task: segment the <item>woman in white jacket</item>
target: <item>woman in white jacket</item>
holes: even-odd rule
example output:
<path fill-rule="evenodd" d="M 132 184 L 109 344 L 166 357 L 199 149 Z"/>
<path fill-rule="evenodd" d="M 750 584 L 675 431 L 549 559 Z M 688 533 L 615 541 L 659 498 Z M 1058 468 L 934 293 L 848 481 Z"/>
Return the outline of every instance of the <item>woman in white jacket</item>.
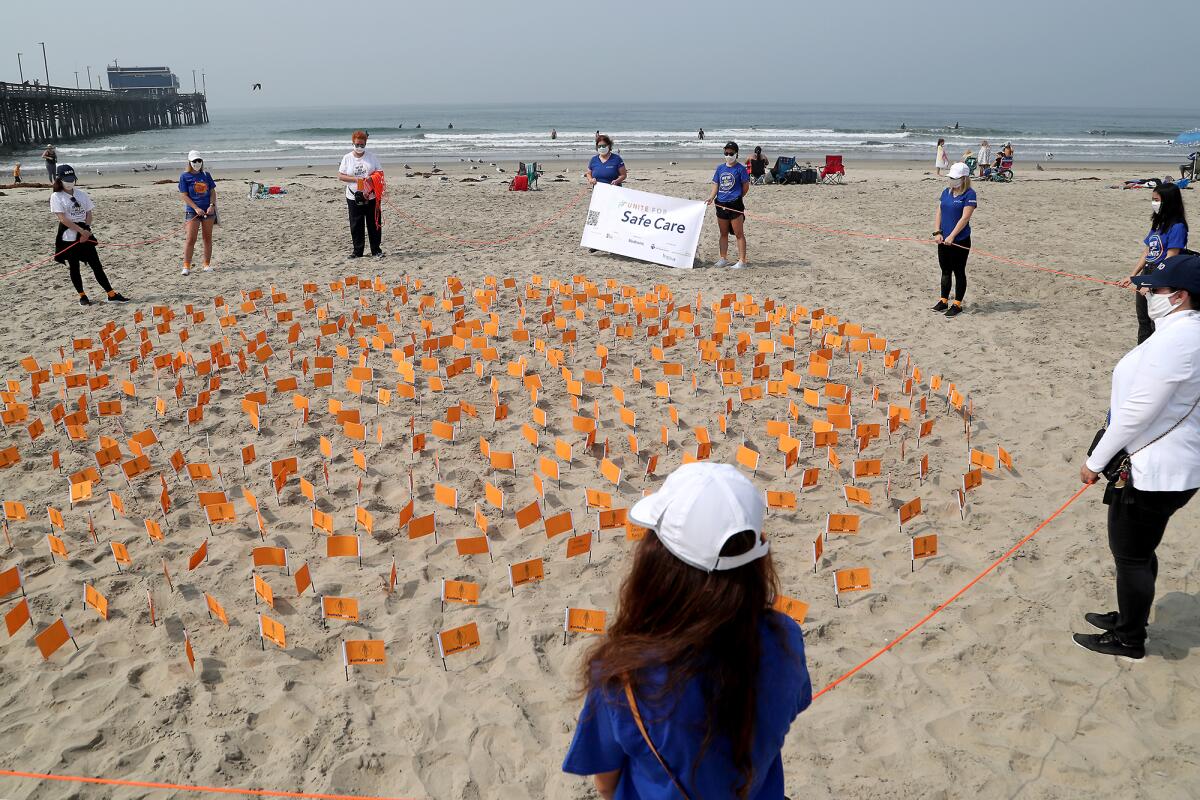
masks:
<path fill-rule="evenodd" d="M 1144 658 L 1147 624 L 1153 603 L 1158 563 L 1154 552 L 1161 541 L 1170 517 L 1190 500 L 1200 486 L 1200 330 L 1200 255 L 1178 255 L 1165 260 L 1148 274 L 1136 276 L 1133 281 L 1147 296 L 1149 313 L 1155 324 L 1155 334 L 1126 354 L 1114 369 L 1108 427 L 1080 471 L 1083 483 L 1095 483 L 1107 464 L 1121 453 L 1130 453 L 1130 467 L 1126 480 L 1109 483 L 1103 498 L 1108 507 L 1108 539 L 1115 563 L 1118 611 L 1086 614 L 1085 620 L 1105 633 L 1073 635 L 1076 643 L 1090 650 L 1135 661 Z"/>

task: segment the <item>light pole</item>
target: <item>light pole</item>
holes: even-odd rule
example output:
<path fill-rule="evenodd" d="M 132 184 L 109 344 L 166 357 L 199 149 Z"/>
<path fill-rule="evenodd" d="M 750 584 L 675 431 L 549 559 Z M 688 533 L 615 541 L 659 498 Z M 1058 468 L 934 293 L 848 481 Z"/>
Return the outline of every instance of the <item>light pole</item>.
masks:
<path fill-rule="evenodd" d="M 90 64 L 87 68 L 87 75 L 88 79 L 89 89 L 93 89 L 93 85 Z"/>
<path fill-rule="evenodd" d="M 192 70 L 193 80 L 193 92 L 194 94 L 198 93 L 196 73 L 195 69 Z"/>
<path fill-rule="evenodd" d="M 202 90 L 205 98 L 207 94 L 206 85 L 206 73 L 202 72 L 201 74 L 202 84 Z"/>
<path fill-rule="evenodd" d="M 76 87 L 78 89 L 80 88 L 79 83 L 79 73 L 78 71 L 74 71 Z"/>
<path fill-rule="evenodd" d="M 48 71 L 48 62 L 46 56 L 45 42 L 39 42 L 42 48 L 44 65 L 46 81 L 46 86 L 49 87 L 50 83 Z"/>
<path fill-rule="evenodd" d="M 19 72 L 19 79 L 22 84 L 24 83 L 23 74 L 23 68 L 21 60 L 22 53 L 17 53 Z"/>

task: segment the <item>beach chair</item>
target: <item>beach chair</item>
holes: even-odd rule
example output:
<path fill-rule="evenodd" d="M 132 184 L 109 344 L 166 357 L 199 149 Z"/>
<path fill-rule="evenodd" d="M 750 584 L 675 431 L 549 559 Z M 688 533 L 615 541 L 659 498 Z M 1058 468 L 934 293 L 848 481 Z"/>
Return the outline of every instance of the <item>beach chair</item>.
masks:
<path fill-rule="evenodd" d="M 963 163 L 968 167 L 968 175 L 973 177 L 976 173 L 976 169 L 978 165 L 978 161 L 973 155 L 965 159 Z"/>
<path fill-rule="evenodd" d="M 826 165 L 820 171 L 820 182 L 828 184 L 842 184 L 845 173 L 842 155 L 826 155 Z"/>
<path fill-rule="evenodd" d="M 537 190 L 537 182 L 542 170 L 537 162 L 519 162 L 517 171 L 517 175 L 522 175 L 526 177 L 528 190 Z"/>
<path fill-rule="evenodd" d="M 776 183 L 783 184 L 788 182 L 786 178 L 787 173 L 796 167 L 796 159 L 793 157 L 787 157 L 779 156 L 776 160 L 774 165 L 770 171 Z"/>

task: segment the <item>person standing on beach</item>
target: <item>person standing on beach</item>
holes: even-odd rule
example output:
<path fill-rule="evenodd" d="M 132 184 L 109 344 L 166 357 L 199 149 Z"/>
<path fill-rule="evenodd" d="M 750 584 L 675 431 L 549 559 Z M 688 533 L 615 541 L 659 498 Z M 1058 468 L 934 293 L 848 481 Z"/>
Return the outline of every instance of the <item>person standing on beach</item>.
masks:
<path fill-rule="evenodd" d="M 619 186 L 623 184 L 627 177 L 627 170 L 622 158 L 614 152 L 612 139 L 608 135 L 598 134 L 596 142 L 597 154 L 591 158 L 588 166 L 587 177 L 589 184 L 594 187 L 597 183 L 603 183 Z"/>
<path fill-rule="evenodd" d="M 980 176 L 984 173 L 985 168 L 990 167 L 991 161 L 991 152 L 989 144 L 987 140 L 982 140 L 979 146 L 977 157 L 977 163 Z"/>
<path fill-rule="evenodd" d="M 705 138 L 705 133 L 703 128 L 700 128 L 698 132 L 698 140 L 703 141 Z"/>
<path fill-rule="evenodd" d="M 636 547 L 631 568 L 622 585 L 615 619 L 584 659 L 580 676 L 586 699 L 562 768 L 566 773 L 592 776 L 601 798 L 728 798 L 774 800 L 784 797 L 784 769 L 780 751 L 794 719 L 813 702 L 800 625 L 772 608 L 778 596 L 778 580 L 763 530 L 764 494 L 732 465 L 698 462 L 682 466 L 669 475 L 659 491 L 639 501 L 628 511 L 631 522 L 650 529 Z"/>
<path fill-rule="evenodd" d="M 215 180 L 204 169 L 203 159 L 199 151 L 193 150 L 188 153 L 188 169 L 179 177 L 178 188 L 185 205 L 186 234 L 181 275 L 186 276 L 190 274 L 193 255 L 198 233 L 203 235 L 203 272 L 211 271 L 213 228 L 217 218 Z"/>
<path fill-rule="evenodd" d="M 940 137 L 937 141 L 935 159 L 935 171 L 938 176 L 942 176 L 942 170 L 947 169 L 949 165 L 948 158 L 945 147 L 945 139 Z"/>
<path fill-rule="evenodd" d="M 21 177 L 21 162 L 15 162 L 13 170 L 13 182 L 18 184 L 22 182 Z"/>
<path fill-rule="evenodd" d="M 1089 650 L 1135 662 L 1144 658 L 1149 617 L 1153 606 L 1158 565 L 1155 553 L 1172 515 L 1190 501 L 1200 487 L 1200 342 L 1200 256 L 1184 254 L 1168 258 L 1149 273 L 1134 275 L 1133 284 L 1148 295 L 1149 313 L 1157 327 L 1155 334 L 1123 356 L 1113 370 L 1108 425 L 1097 437 L 1079 474 L 1084 485 L 1097 482 L 1111 462 L 1127 454 L 1128 464 L 1116 481 L 1110 477 L 1102 500 L 1107 506 L 1107 536 L 1116 571 L 1117 611 L 1087 613 L 1084 620 L 1104 633 L 1072 635 L 1075 643 Z"/>
<path fill-rule="evenodd" d="M 57 180 L 57 154 L 56 147 L 52 144 L 48 144 L 44 150 L 41 157 L 44 159 L 48 176 L 48 180 L 52 183 Z"/>
<path fill-rule="evenodd" d="M 966 265 L 971 245 L 971 234 L 970 221 L 977 206 L 976 192 L 971 188 L 967 165 L 960 162 L 950 167 L 948 177 L 950 184 L 941 194 L 935 220 L 934 240 L 938 243 L 937 252 L 941 272 L 940 299 L 932 309 L 936 312 L 945 312 L 945 316 L 952 318 L 963 312 L 962 305 L 966 290 Z M 952 304 L 949 302 L 952 278 L 954 282 L 955 298 Z"/>
<path fill-rule="evenodd" d="M 54 260 L 69 267 L 71 281 L 78 295 L 79 306 L 87 306 L 92 304 L 83 288 L 80 268 L 81 262 L 89 265 L 97 282 L 106 293 L 110 302 L 126 302 L 127 298 L 112 289 L 100 260 L 91 230 L 91 223 L 95 206 L 87 193 L 76 185 L 77 176 L 71 165 L 63 164 L 57 168 L 50 200 L 50 210 L 57 218 L 59 223 L 54 242 Z"/>
<path fill-rule="evenodd" d="M 747 266 L 747 244 L 744 232 L 744 220 L 745 208 L 743 199 L 750 189 L 750 177 L 747 168 L 737 160 L 738 144 L 730 140 L 724 147 L 724 162 L 716 168 L 712 181 L 712 188 L 705 204 L 714 204 L 719 230 L 719 257 L 713 266 L 739 269 Z M 730 263 L 727 258 L 729 233 L 731 229 L 736 239 L 738 248 L 738 261 Z"/>
<path fill-rule="evenodd" d="M 364 237 L 369 239 L 372 257 L 381 258 L 385 255 L 381 248 L 381 227 L 377 224 L 376 201 L 371 175 L 376 172 L 382 172 L 381 164 L 374 154 L 366 150 L 368 134 L 360 129 L 352 133 L 352 151 L 344 156 L 339 167 L 339 180 L 346 184 L 345 190 L 353 248 L 350 258 L 361 258 L 364 254 Z"/>
<path fill-rule="evenodd" d="M 1130 287 L 1138 276 L 1149 273 L 1168 258 L 1180 254 L 1188 245 L 1188 228 L 1181 191 L 1175 184 L 1165 183 L 1159 185 L 1151 194 L 1151 229 L 1143 241 L 1144 247 L 1143 253 L 1131 275 L 1119 282 L 1122 287 Z M 1149 314 L 1147 297 L 1138 292 L 1134 298 L 1138 322 L 1137 343 L 1141 344 L 1154 333 L 1155 325 Z"/>

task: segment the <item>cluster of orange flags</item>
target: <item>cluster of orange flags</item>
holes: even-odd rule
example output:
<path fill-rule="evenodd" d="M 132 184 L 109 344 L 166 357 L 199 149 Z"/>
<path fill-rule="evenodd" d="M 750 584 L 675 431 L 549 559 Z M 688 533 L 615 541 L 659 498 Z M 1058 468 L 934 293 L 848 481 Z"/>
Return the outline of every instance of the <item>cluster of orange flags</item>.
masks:
<path fill-rule="evenodd" d="M 370 588 L 354 598 L 321 595 L 314 580 L 355 583 L 348 570 L 382 570 L 380 590 L 394 592 L 402 565 L 429 563 L 448 575 L 477 570 L 484 580 L 440 579 L 440 602 L 475 606 L 497 584 L 490 565 L 503 563 L 511 598 L 546 581 L 548 572 L 586 569 L 604 540 L 636 542 L 647 533 L 627 519 L 628 508 L 678 464 L 718 458 L 737 464 L 763 485 L 769 511 L 791 529 L 819 503 L 824 525 L 813 527 L 813 570 L 834 561 L 834 598 L 872 588 L 871 566 L 847 561 L 841 551 L 871 528 L 884 538 L 892 520 L 905 538 L 909 564 L 940 553 L 928 516 L 955 501 L 961 516 L 984 474 L 1013 469 L 1011 455 L 972 448 L 972 398 L 940 375 L 927 375 L 881 336 L 825 311 L 742 294 L 680 299 L 664 284 L 645 290 L 615 281 L 534 277 L 525 282 L 489 277 L 473 288 L 453 276 L 439 286 L 348 276 L 322 286 L 305 282 L 296 298 L 277 287 L 241 291 L 236 301 L 215 297 L 210 309 L 159 307 L 78 335 L 47 366 L 30 356 L 0 394 L 8 445 L 0 449 L 0 471 L 32 468 L 44 474 L 46 524 L 32 523 L 23 498 L 4 500 L 4 531 L 12 554 L 33 559 L 37 541 L 54 563 L 45 590 L 82 580 L 77 564 L 102 546 L 116 573 L 161 576 L 168 602 L 145 595 L 151 624 L 165 611 L 184 621 L 187 665 L 195 669 L 194 635 L 215 647 L 244 595 L 213 583 L 211 561 L 250 558 L 260 644 L 285 648 L 337 620 L 371 628 L 381 601 Z M 959 419 L 968 457 L 953 498 L 923 498 L 931 448 L 947 449 L 959 428 Z M 109 622 L 109 608 L 131 602 L 101 573 L 83 587 L 84 633 Z M 314 604 L 291 637 L 275 616 L 281 574 Z M 432 631 L 441 659 L 482 646 L 477 622 Z M 6 613 L 10 636 L 31 620 L 19 563 L 0 574 L 0 600 L 21 591 L 21 601 Z M 382 640 L 343 638 L 343 668 L 386 664 Z M 563 633 L 602 634 L 604 610 L 566 607 Z M 45 657 L 75 635 L 61 616 L 37 633 Z M 205 597 L 204 617 L 176 597 L 171 567 Z M 270 518 L 297 519 L 324 543 L 271 530 Z M 776 608 L 802 622 L 812 604 L 781 595 Z M 405 499 L 397 509 L 372 493 L 379 484 L 401 484 Z M 444 561 L 443 539 L 453 539 L 458 567 Z M 236 405 L 235 414 L 205 413 L 217 404 Z"/>

